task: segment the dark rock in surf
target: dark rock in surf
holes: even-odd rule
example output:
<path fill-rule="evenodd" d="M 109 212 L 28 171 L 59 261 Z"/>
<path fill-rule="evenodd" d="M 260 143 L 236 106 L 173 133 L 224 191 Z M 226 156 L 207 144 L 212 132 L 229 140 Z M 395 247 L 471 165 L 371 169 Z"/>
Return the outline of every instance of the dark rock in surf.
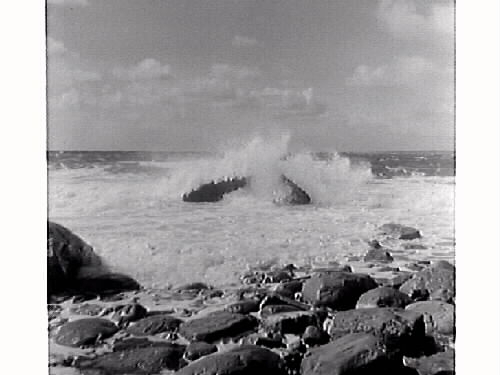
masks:
<path fill-rule="evenodd" d="M 229 193 L 244 187 L 247 185 L 248 181 L 247 177 L 233 177 L 235 178 L 230 178 L 219 181 L 212 181 L 208 183 L 204 184 L 193 190 L 189 193 L 184 194 L 182 198 L 184 202 L 216 202 L 222 200 L 225 194 Z"/>
<path fill-rule="evenodd" d="M 230 337 L 235 337 L 252 330 L 257 326 L 257 320 L 252 316 L 232 313 L 225 311 L 216 311 L 205 316 L 187 321 L 181 324 L 179 330 L 179 334 L 190 341 L 200 341 L 213 342 L 219 339 Z"/>
<path fill-rule="evenodd" d="M 393 288 L 389 287 L 378 287 L 367 292 L 361 295 L 357 303 L 356 308 L 365 308 L 388 307 L 403 308 L 412 302 L 411 298 L 407 295 Z"/>
<path fill-rule="evenodd" d="M 304 300 L 318 306 L 322 306 L 329 307 L 336 310 L 346 310 L 354 308 L 359 297 L 365 292 L 378 286 L 374 279 L 367 275 L 354 273 L 333 271 L 315 274 L 309 279 L 305 281 L 303 288 L 303 296 Z"/>
<path fill-rule="evenodd" d="M 181 345 L 170 343 L 163 343 L 160 345 L 156 345 L 148 347 L 136 348 L 128 350 L 107 353 L 92 359 L 82 359 L 77 361 L 76 366 L 85 373 L 89 373 L 102 375 L 115 374 L 158 374 L 162 369 L 176 370 L 180 367 L 185 347 Z M 93 372 L 85 372 L 88 370 Z"/>
<path fill-rule="evenodd" d="M 370 249 L 365 255 L 363 259 L 364 259 L 365 262 L 388 263 L 392 262 L 394 259 L 389 252 L 381 249 Z"/>
<path fill-rule="evenodd" d="M 411 240 L 416 239 L 421 237 L 420 231 L 412 227 L 406 226 L 399 224 L 391 223 L 387 223 L 380 227 L 381 234 L 389 235 L 389 236 L 404 240 Z"/>
<path fill-rule="evenodd" d="M 290 189 L 290 193 L 285 197 L 284 202 L 285 203 L 293 205 L 297 205 L 310 204 L 311 200 L 310 196 L 301 188 L 295 183 L 282 174 L 281 179 L 285 186 L 286 186 Z"/>
<path fill-rule="evenodd" d="M 253 375 L 257 374 L 264 375 L 286 375 L 283 362 L 279 355 L 267 349 L 252 345 L 242 345 L 228 351 L 211 354 L 191 363 L 177 372 L 176 375 Z"/>
<path fill-rule="evenodd" d="M 111 336 L 118 331 L 118 327 L 112 322 L 106 319 L 96 318 L 85 318 L 69 322 L 61 326 L 55 337 L 55 342 L 61 345 L 73 347 L 77 347 L 85 345 L 94 345 L 99 339 L 103 339 Z"/>

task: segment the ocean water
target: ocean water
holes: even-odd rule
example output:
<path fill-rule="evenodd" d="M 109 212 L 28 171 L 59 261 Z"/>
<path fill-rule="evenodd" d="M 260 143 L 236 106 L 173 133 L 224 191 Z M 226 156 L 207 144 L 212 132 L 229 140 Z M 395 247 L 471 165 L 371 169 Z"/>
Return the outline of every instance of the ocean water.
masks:
<path fill-rule="evenodd" d="M 289 153 L 287 139 L 271 141 L 257 138 L 249 142 L 215 154 L 156 152 L 48 152 L 49 202 L 49 219 L 66 226 L 90 243 L 112 268 L 135 277 L 146 286 L 161 287 L 192 281 L 202 281 L 221 286 L 238 283 L 238 276 L 253 265 L 293 263 L 300 265 L 324 265 L 334 261 L 345 262 L 347 257 L 365 254 L 368 240 L 377 238 L 392 251 L 400 266 L 412 261 L 443 259 L 454 262 L 454 154 L 450 152 L 404 152 L 340 154 L 332 152 L 311 152 Z M 181 201 L 182 195 L 200 184 L 225 176 L 252 176 L 252 186 L 227 195 L 219 203 L 190 203 Z M 310 194 L 312 205 L 292 206 L 277 205 L 272 201 L 281 193 L 279 179 L 283 173 Z M 424 245 L 426 249 L 404 249 L 406 242 L 381 236 L 377 227 L 390 222 L 417 227 L 424 236 L 410 243 Z"/>

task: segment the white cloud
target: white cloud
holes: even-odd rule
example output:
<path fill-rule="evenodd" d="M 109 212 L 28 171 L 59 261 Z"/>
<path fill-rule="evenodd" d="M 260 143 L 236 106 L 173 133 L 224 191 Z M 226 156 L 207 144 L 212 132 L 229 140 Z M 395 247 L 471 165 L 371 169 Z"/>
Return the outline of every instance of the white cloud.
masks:
<path fill-rule="evenodd" d="M 89 1 L 87 0 L 47 0 L 47 3 L 49 4 L 61 6 L 67 5 L 65 6 L 87 6 L 89 5 Z"/>
<path fill-rule="evenodd" d="M 236 35 L 232 40 L 232 46 L 239 48 L 247 47 L 251 47 L 256 45 L 259 43 L 256 39 L 238 35 Z"/>
<path fill-rule="evenodd" d="M 138 81 L 143 80 L 155 80 L 166 79 L 171 77 L 170 71 L 171 69 L 168 64 L 162 64 L 158 61 L 151 58 L 147 58 L 138 63 L 137 65 L 127 68 L 120 67 L 113 69 L 112 73 L 116 78 L 124 80 Z"/>
<path fill-rule="evenodd" d="M 394 36 L 403 39 L 419 39 L 429 41 L 435 41 L 444 37 L 446 42 L 450 42 L 454 32 L 454 5 L 453 1 L 438 2 L 407 0 L 380 0 L 377 12 L 377 18 Z"/>
<path fill-rule="evenodd" d="M 357 86 L 408 87 L 412 88 L 418 86 L 423 83 L 428 84 L 429 80 L 442 78 L 446 74 L 450 80 L 452 72 L 451 68 L 443 68 L 438 66 L 428 59 L 418 56 L 413 56 L 409 57 L 400 57 L 396 58 L 390 63 L 378 66 L 373 66 L 361 65 L 356 68 L 352 76 L 347 79 L 347 84 L 351 86 Z"/>

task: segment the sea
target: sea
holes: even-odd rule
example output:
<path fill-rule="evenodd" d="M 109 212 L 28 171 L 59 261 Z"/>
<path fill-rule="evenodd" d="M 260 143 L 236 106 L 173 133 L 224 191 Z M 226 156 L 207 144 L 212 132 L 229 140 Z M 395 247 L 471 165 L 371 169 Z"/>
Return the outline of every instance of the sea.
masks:
<path fill-rule="evenodd" d="M 315 267 L 362 257 L 368 248 L 368 241 L 377 239 L 395 256 L 395 264 L 404 268 L 413 262 L 440 260 L 454 261 L 455 248 L 454 223 L 455 159 L 454 152 L 432 151 L 402 152 L 342 153 L 332 151 L 315 152 L 306 150 L 290 152 L 287 140 L 254 139 L 214 153 L 186 152 L 102 151 L 48 151 L 48 219 L 62 224 L 86 240 L 113 270 L 130 275 L 147 287 L 168 287 L 199 280 L 217 286 L 235 285 L 242 274 L 256 265 L 267 266 L 287 264 Z M 234 176 L 251 176 L 251 185 L 226 195 L 223 200 L 213 203 L 184 202 L 181 196 L 204 183 Z M 275 203 L 281 188 L 280 175 L 284 175 L 310 194 L 312 204 L 293 206 Z M 423 236 L 410 242 L 381 235 L 379 227 L 387 222 L 416 227 Z"/>

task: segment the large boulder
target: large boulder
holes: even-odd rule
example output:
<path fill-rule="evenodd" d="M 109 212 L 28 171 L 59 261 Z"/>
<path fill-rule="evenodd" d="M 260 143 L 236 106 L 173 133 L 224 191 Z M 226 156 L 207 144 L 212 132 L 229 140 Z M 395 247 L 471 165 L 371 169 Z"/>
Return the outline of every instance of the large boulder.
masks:
<path fill-rule="evenodd" d="M 417 302 L 406 306 L 406 310 L 421 313 L 424 315 L 424 319 L 426 326 L 426 331 L 430 334 L 435 333 L 450 334 L 454 334 L 455 328 L 455 308 L 453 305 L 440 301 L 423 301 L 421 302 Z"/>
<path fill-rule="evenodd" d="M 84 374 L 97 374 L 101 375 L 116 374 L 157 374 L 164 369 L 171 370 L 177 370 L 180 366 L 185 347 L 181 345 L 170 343 L 163 343 L 152 346 L 132 349 L 107 353 L 92 359 L 82 359 L 77 361 L 76 366 L 81 369 Z"/>
<path fill-rule="evenodd" d="M 371 290 L 361 295 L 356 305 L 356 308 L 365 308 L 388 307 L 403 308 L 412 302 L 411 298 L 407 295 L 395 289 L 390 287 L 386 287 L 382 286 Z"/>
<path fill-rule="evenodd" d="M 362 332 L 373 334 L 381 338 L 390 350 L 399 351 L 403 354 L 408 355 L 413 355 L 421 351 L 425 341 L 425 328 L 422 314 L 410 311 L 406 311 L 401 309 L 385 308 L 367 308 L 336 312 L 333 319 L 325 321 L 326 331 L 333 337 L 340 337 L 345 334 Z"/>
<path fill-rule="evenodd" d="M 314 326 L 318 325 L 318 320 L 315 313 L 311 311 L 291 311 L 293 312 L 288 312 L 269 315 L 263 320 L 262 324 L 265 330 L 272 333 L 287 334 L 302 334 L 308 326 Z"/>
<path fill-rule="evenodd" d="M 55 223 L 49 221 L 47 229 L 47 256 L 48 278 L 48 290 L 49 294 L 60 292 L 73 285 L 75 281 L 81 274 L 84 269 L 86 271 L 91 268 L 102 271 L 105 267 L 100 257 L 96 254 L 91 246 L 84 242 L 81 238 L 74 234 L 68 229 L 59 224 Z"/>
<path fill-rule="evenodd" d="M 190 341 L 200 341 L 213 342 L 220 339 L 228 337 L 235 337 L 252 330 L 256 327 L 257 321 L 253 316 L 233 313 L 226 311 L 217 311 L 198 318 L 183 322 L 180 326 L 179 330 L 179 334 Z"/>
<path fill-rule="evenodd" d="M 111 336 L 118 331 L 118 327 L 112 322 L 106 319 L 96 318 L 85 318 L 66 323 L 60 327 L 55 337 L 55 342 L 61 345 L 73 347 L 76 347 L 95 344 L 99 339 L 103 339 Z"/>
<path fill-rule="evenodd" d="M 329 307 L 335 310 L 346 310 L 354 308 L 360 295 L 378 286 L 374 279 L 365 274 L 352 273 L 348 272 L 332 271 L 334 272 L 324 272 L 315 274 L 303 284 L 303 296 L 304 300 L 318 306 L 322 306 Z"/>
<path fill-rule="evenodd" d="M 362 333 L 349 334 L 337 339 L 326 345 L 311 349 L 305 356 L 301 365 L 301 374 L 306 375 L 339 375 L 362 374 L 376 374 L 403 373 L 395 370 L 402 368 L 401 357 L 388 349 L 383 341 L 372 334 Z"/>
<path fill-rule="evenodd" d="M 269 350 L 253 345 L 241 345 L 231 350 L 212 354 L 195 361 L 178 371 L 175 375 L 253 375 L 257 374 L 262 375 L 284 375 L 286 374 L 282 360 L 279 355 Z"/>
<path fill-rule="evenodd" d="M 399 290 L 414 299 L 419 299 L 426 298 L 432 294 L 436 300 L 440 295 L 447 296 L 444 298 L 454 298 L 455 294 L 455 268 L 447 263 L 438 263 L 440 264 L 433 265 L 413 275 L 413 277 L 402 284 Z"/>
<path fill-rule="evenodd" d="M 95 294 L 100 295 L 140 289 L 140 285 L 135 280 L 128 276 L 110 272 L 100 257 L 96 254 L 91 246 L 86 243 L 79 237 L 63 226 L 49 221 L 48 226 L 47 254 L 48 286 L 48 295 L 61 294 Z"/>

